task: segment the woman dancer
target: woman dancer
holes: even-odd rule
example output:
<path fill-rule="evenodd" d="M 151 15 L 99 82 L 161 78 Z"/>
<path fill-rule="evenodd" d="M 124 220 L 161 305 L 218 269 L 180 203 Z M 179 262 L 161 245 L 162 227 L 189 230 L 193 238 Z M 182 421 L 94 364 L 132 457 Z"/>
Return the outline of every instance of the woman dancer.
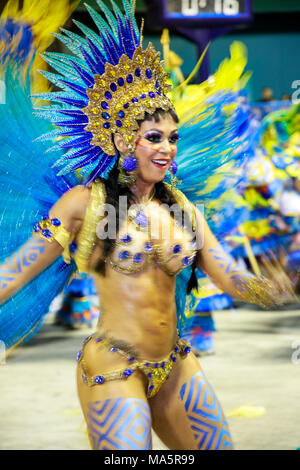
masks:
<path fill-rule="evenodd" d="M 49 266 L 62 254 L 68 263 L 72 257 L 79 272 L 93 272 L 101 304 L 101 317 L 95 334 L 86 339 L 78 357 L 77 379 L 79 396 L 93 449 L 151 449 L 151 426 L 169 449 L 232 449 L 231 437 L 222 409 L 197 360 L 191 352 L 189 345 L 178 335 L 175 296 L 177 274 L 187 267 L 193 267 L 187 290 L 195 286 L 195 270 L 198 265 L 226 292 L 239 299 L 267 306 L 282 301 L 282 293 L 276 285 L 241 271 L 220 247 L 200 212 L 174 185 L 175 160 L 178 137 L 178 120 L 172 104 L 167 97 L 167 76 L 152 45 L 143 50 L 136 30 L 131 7 L 124 1 L 127 13 L 123 18 L 115 6 L 117 20 L 111 23 L 112 34 L 117 27 L 118 37 L 111 34 L 108 25 L 102 27 L 102 54 L 98 44 L 88 39 L 93 59 L 82 48 L 81 52 L 94 72 L 93 80 L 79 60 L 70 59 L 70 63 L 81 80 L 81 86 L 59 77 L 58 81 L 70 90 L 51 96 L 55 100 L 71 105 L 70 109 L 55 106 L 46 112 L 60 128 L 55 134 L 69 137 L 58 142 L 59 147 L 72 149 L 61 161 L 65 171 L 83 168 L 88 176 L 86 186 L 79 185 L 67 191 L 35 227 L 33 236 L 2 269 L 14 274 L 1 288 L 0 301 L 4 302 Z M 19 259 L 34 246 L 35 258 L 20 267 Z M 168 170 L 172 172 L 172 185 L 163 182 Z M 73 94 L 86 95 L 87 99 L 75 99 Z M 68 119 L 58 121 L 62 113 Z M 105 10 L 109 19 L 112 14 Z"/>

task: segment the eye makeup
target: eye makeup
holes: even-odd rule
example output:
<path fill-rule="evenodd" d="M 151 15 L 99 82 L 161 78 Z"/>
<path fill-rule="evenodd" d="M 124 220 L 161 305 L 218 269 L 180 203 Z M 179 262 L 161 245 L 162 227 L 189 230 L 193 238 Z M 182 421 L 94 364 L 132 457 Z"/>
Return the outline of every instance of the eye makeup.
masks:
<path fill-rule="evenodd" d="M 142 137 L 152 143 L 157 144 L 155 143 L 160 143 L 164 140 L 164 136 L 162 132 L 158 130 L 153 129 L 146 132 Z M 178 131 L 176 130 L 171 133 L 169 138 L 168 139 L 171 144 L 176 144 L 179 138 Z"/>

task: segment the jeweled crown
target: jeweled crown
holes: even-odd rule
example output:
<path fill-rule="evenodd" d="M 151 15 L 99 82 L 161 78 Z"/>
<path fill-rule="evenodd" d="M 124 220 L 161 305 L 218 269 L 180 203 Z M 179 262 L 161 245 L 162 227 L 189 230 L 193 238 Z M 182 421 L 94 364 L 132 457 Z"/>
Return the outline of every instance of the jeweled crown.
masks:
<path fill-rule="evenodd" d="M 150 42 L 146 50 L 142 50 L 141 45 L 136 49 L 131 60 L 128 56 L 123 55 L 117 65 L 106 63 L 105 73 L 101 75 L 95 75 L 95 83 L 92 89 L 86 89 L 89 97 L 89 105 L 82 110 L 88 117 L 89 122 L 85 129 L 93 134 L 91 144 L 100 146 L 108 155 L 116 155 L 116 150 L 112 141 L 112 135 L 117 132 L 122 134 L 129 147 L 135 139 L 134 132 L 138 127 L 137 120 L 144 119 L 145 112 L 152 114 L 158 107 L 167 110 L 174 106 L 165 95 L 170 86 L 167 82 L 169 74 L 164 71 L 163 63 L 160 59 L 160 53 L 156 51 Z"/>

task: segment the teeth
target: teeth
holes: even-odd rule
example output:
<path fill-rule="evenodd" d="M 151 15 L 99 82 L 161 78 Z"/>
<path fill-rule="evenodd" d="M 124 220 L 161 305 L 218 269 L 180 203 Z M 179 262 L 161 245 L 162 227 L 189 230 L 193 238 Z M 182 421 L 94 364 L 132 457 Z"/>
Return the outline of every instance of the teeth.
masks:
<path fill-rule="evenodd" d="M 152 160 L 153 162 L 161 165 L 164 165 L 168 163 L 168 161 L 164 160 Z"/>

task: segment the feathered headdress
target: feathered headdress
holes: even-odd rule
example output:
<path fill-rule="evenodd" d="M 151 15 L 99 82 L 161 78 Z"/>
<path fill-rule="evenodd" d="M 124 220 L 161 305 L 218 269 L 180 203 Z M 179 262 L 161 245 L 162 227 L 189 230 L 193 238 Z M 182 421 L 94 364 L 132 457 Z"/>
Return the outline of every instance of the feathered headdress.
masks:
<path fill-rule="evenodd" d="M 85 35 L 85 38 L 64 29 L 57 36 L 76 56 L 57 53 L 45 53 L 44 58 L 58 73 L 42 72 L 51 82 L 62 89 L 62 91 L 36 95 L 34 97 L 59 103 L 51 107 L 39 109 L 38 113 L 53 122 L 58 128 L 41 139 L 59 138 L 54 148 L 65 149 L 66 153 L 55 165 L 61 166 L 60 175 L 80 169 L 83 177 L 87 177 L 87 184 L 100 176 L 106 177 L 116 160 L 116 152 L 112 139 L 113 134 L 117 132 L 121 134 L 129 148 L 134 149 L 138 120 L 143 119 L 146 112 L 152 114 L 158 107 L 167 110 L 173 108 L 171 101 L 167 98 L 166 93 L 169 87 L 167 83 L 168 74 L 164 71 L 163 62 L 151 43 L 144 51 L 141 44 L 141 31 L 138 29 L 134 15 L 134 5 L 127 0 L 123 0 L 124 15 L 112 0 L 113 12 L 108 9 L 101 0 L 95 0 L 106 18 L 106 22 L 92 7 L 85 5 L 100 33 L 98 34 L 77 21 L 73 21 Z"/>

